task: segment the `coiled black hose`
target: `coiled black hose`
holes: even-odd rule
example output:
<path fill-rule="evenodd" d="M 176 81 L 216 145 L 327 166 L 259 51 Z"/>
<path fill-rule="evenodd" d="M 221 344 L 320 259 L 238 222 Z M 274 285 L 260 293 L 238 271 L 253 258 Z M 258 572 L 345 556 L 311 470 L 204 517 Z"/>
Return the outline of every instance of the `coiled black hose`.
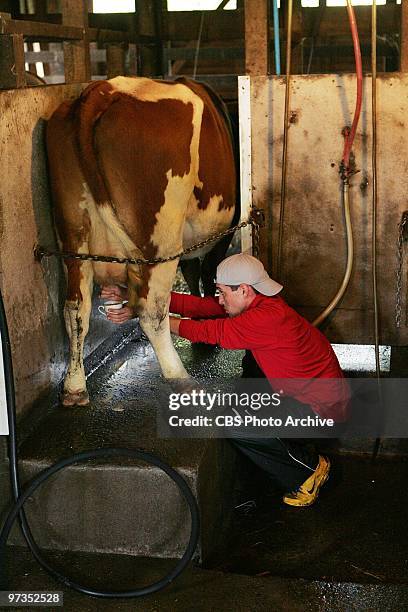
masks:
<path fill-rule="evenodd" d="M 192 558 L 197 546 L 199 535 L 199 513 L 196 500 L 188 485 L 178 472 L 155 456 L 144 451 L 120 448 L 101 448 L 82 452 L 59 461 L 50 467 L 40 472 L 21 493 L 18 472 L 15 397 L 13 369 L 9 334 L 3 299 L 0 291 L 0 327 L 3 355 L 9 431 L 8 441 L 10 474 L 13 496 L 15 501 L 8 515 L 0 533 L 0 588 L 6 590 L 8 579 L 6 561 L 6 546 L 9 534 L 14 522 L 18 516 L 24 537 L 33 555 L 39 564 L 52 576 L 64 585 L 86 595 L 104 598 L 133 598 L 150 594 L 160 590 L 170 584 L 186 567 Z M 158 467 L 162 470 L 177 484 L 189 506 L 191 518 L 191 531 L 188 545 L 182 557 L 168 574 L 160 580 L 142 588 L 125 591 L 101 591 L 76 583 L 52 567 L 43 557 L 34 539 L 27 521 L 23 507 L 26 501 L 49 477 L 70 465 L 96 458 L 124 456 L 137 459 L 141 459 Z"/>

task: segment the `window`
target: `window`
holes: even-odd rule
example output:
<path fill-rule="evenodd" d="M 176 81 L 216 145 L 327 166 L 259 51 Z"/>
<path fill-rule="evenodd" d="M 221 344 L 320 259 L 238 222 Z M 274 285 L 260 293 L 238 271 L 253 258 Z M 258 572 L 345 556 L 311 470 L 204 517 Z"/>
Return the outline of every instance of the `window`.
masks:
<path fill-rule="evenodd" d="M 342 6 L 346 6 L 347 4 L 346 0 L 327 0 L 327 6 L 329 7 Z M 352 4 L 353 6 L 372 5 L 372 0 L 352 0 Z M 384 5 L 386 4 L 386 0 L 377 0 L 376 3 L 378 5 Z"/>
<path fill-rule="evenodd" d="M 168 0 L 167 5 L 168 11 L 187 11 L 210 10 L 215 10 L 220 4 L 222 0 Z M 229 0 L 229 1 L 224 8 L 224 10 L 235 10 L 237 7 L 237 0 Z"/>
<path fill-rule="evenodd" d="M 93 13 L 130 13 L 135 12 L 135 0 L 93 0 Z"/>
<path fill-rule="evenodd" d="M 346 0 L 326 0 L 326 1 L 326 6 L 331 7 L 338 7 L 342 6 L 345 7 L 347 3 Z M 301 0 L 302 7 L 319 7 L 319 0 Z M 372 0 L 352 0 L 352 6 L 372 5 Z M 376 3 L 378 5 L 385 5 L 387 0 L 377 0 Z M 401 4 L 401 0 L 396 0 L 397 4 Z M 320 0 L 320 2 L 324 2 L 325 0 Z"/>

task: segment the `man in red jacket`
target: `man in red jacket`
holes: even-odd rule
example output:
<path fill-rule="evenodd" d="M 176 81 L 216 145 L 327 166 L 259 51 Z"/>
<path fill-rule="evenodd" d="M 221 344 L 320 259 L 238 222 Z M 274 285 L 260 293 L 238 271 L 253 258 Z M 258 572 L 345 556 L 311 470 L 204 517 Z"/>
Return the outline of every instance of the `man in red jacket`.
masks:
<path fill-rule="evenodd" d="M 170 331 L 191 341 L 217 345 L 227 349 L 245 349 L 251 352 L 256 364 L 249 376 L 254 377 L 260 374 L 270 380 L 279 380 L 279 391 L 283 397 L 282 407 L 286 404 L 292 415 L 302 417 L 316 415 L 338 422 L 347 420 L 350 396 L 348 386 L 332 348 L 325 336 L 288 305 L 279 294 L 283 287 L 269 277 L 260 261 L 249 255 L 242 253 L 226 258 L 217 268 L 216 282 L 219 293 L 218 299 L 213 297 L 202 298 L 185 294 L 171 293 L 170 311 L 185 318 L 170 317 Z M 267 472 L 284 492 L 283 503 L 294 506 L 308 506 L 314 503 L 321 487 L 329 477 L 330 465 L 329 459 L 312 451 L 298 440 L 275 438 L 250 439 L 233 438 L 234 444 L 257 465 Z M 118 324 L 134 315 L 123 310 L 109 311 L 108 317 Z M 106 287 L 101 294 L 105 299 L 113 297 Z"/>

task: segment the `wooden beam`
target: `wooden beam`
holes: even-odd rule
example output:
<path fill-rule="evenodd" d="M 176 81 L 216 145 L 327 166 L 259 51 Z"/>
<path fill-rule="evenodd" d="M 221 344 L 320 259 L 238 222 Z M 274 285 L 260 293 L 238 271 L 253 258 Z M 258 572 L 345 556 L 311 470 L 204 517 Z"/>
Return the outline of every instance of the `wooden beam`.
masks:
<path fill-rule="evenodd" d="M 268 4 L 267 0 L 245 0 L 245 72 L 251 76 L 268 74 Z"/>
<path fill-rule="evenodd" d="M 62 22 L 64 26 L 72 26 L 82 28 L 83 36 L 82 40 L 73 42 L 64 42 L 63 46 L 64 50 L 64 63 L 65 83 L 85 82 L 90 80 L 90 59 L 88 29 L 88 9 L 87 0 L 62 0 Z"/>
<path fill-rule="evenodd" d="M 89 42 L 110 43 L 127 43 L 131 41 L 134 42 L 133 37 L 126 32 L 122 31 L 111 30 L 92 28 L 88 28 L 88 38 Z"/>
<path fill-rule="evenodd" d="M 219 10 L 209 13 L 210 18 L 205 20 L 202 36 L 202 43 L 221 40 L 244 40 L 244 12 L 240 10 L 229 11 Z M 199 32 L 200 11 L 172 12 L 162 11 L 162 40 L 182 41 L 187 42 L 191 40 L 192 32 Z M 318 36 L 321 38 L 343 36 L 350 36 L 350 31 L 347 13 L 344 7 L 331 7 L 326 9 L 322 18 Z M 108 30 L 116 30 L 131 31 L 135 14 L 89 14 L 89 21 L 90 27 Z M 378 16 L 378 34 L 399 34 L 401 5 L 388 4 L 377 6 Z M 298 20 L 294 18 L 292 38 L 300 42 L 302 37 L 313 35 L 313 26 L 317 14 L 321 9 L 308 7 L 301 10 L 302 32 Z M 371 6 L 354 6 L 360 36 L 370 36 L 371 31 L 370 20 Z M 47 23 L 61 23 L 61 14 L 54 13 L 47 15 Z M 154 43 L 156 38 L 152 30 L 151 34 L 140 39 L 142 43 Z M 30 14 L 29 19 L 35 21 L 41 21 L 39 14 Z M 325 0 L 321 0 L 321 7 L 323 7 Z M 272 36 L 272 27 L 269 34 Z"/>
<path fill-rule="evenodd" d="M 0 20 L 0 29 L 1 33 L 20 34 L 26 39 L 28 38 L 37 41 L 42 39 L 53 40 L 82 40 L 83 36 L 83 28 L 65 26 L 49 23 L 43 23 L 34 21 L 12 20 Z"/>
<path fill-rule="evenodd" d="M 139 48 L 140 58 L 140 72 L 141 76 L 149 76 L 156 75 L 157 66 L 156 39 L 157 34 L 156 29 L 155 14 L 154 10 L 155 4 L 154 0 L 136 0 L 136 12 L 135 16 L 136 24 L 136 32 L 137 36 L 143 35 L 144 36 L 153 37 L 154 42 L 154 46 L 143 46 Z"/>
<path fill-rule="evenodd" d="M 0 34 L 0 89 L 9 89 L 23 87 L 26 85 L 24 49 L 24 44 L 22 34 Z"/>
<path fill-rule="evenodd" d="M 331 36 L 335 37 L 340 36 L 348 36 L 351 38 L 349 22 L 347 12 L 344 7 L 328 7 L 324 12 L 321 19 L 319 31 L 319 37 L 323 38 Z M 401 5 L 391 4 L 388 3 L 377 7 L 378 34 L 385 34 L 398 33 L 398 28 L 396 25 L 399 21 L 399 17 L 401 9 Z M 359 36 L 371 36 L 371 6 L 354 6 L 354 10 L 358 27 Z M 321 9 L 317 8 L 303 9 L 303 31 L 302 36 L 309 36 L 313 27 L 314 15 Z"/>
<path fill-rule="evenodd" d="M 202 34 L 202 43 L 219 40 L 239 40 L 244 38 L 244 11 L 236 10 L 234 11 L 213 11 L 205 22 Z M 180 41 L 191 41 L 192 32 L 197 32 L 199 28 L 200 16 L 200 11 L 184 12 L 163 12 L 163 40 Z M 347 13 L 344 7 L 330 7 L 324 11 L 321 21 L 319 32 L 320 37 L 350 35 L 350 28 Z M 388 4 L 378 6 L 378 34 L 384 34 L 398 33 L 398 27 L 401 5 Z M 320 8 L 302 8 L 301 15 L 301 20 L 297 18 L 298 12 L 294 14 L 292 38 L 300 41 L 301 37 L 311 35 L 316 14 Z M 371 6 L 355 6 L 354 9 L 360 35 L 370 36 L 371 31 L 370 20 Z M 326 0 L 320 0 L 322 4 Z"/>
<path fill-rule="evenodd" d="M 124 44 L 108 44 L 106 48 L 106 53 L 107 75 L 108 79 L 125 74 L 125 48 Z"/>
<path fill-rule="evenodd" d="M 408 72 L 408 4 L 407 0 L 403 0 L 401 6 L 401 20 L 400 43 L 400 72 Z"/>

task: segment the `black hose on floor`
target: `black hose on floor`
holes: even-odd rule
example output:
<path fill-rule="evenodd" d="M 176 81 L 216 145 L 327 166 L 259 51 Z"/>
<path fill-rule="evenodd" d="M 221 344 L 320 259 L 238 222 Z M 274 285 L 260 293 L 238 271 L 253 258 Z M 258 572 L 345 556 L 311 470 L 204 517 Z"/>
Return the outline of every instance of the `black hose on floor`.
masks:
<path fill-rule="evenodd" d="M 52 576 L 64 585 L 86 595 L 104 598 L 133 598 L 151 594 L 162 589 L 171 583 L 186 567 L 192 558 L 198 544 L 200 522 L 197 502 L 188 485 L 178 472 L 155 456 L 144 451 L 120 448 L 101 448 L 82 452 L 61 460 L 40 472 L 22 492 L 19 483 L 18 468 L 14 380 L 10 342 L 8 328 L 3 299 L 0 291 L 0 327 L 3 355 L 8 418 L 9 426 L 9 454 L 10 474 L 13 496 L 15 501 L 0 532 L 0 589 L 7 590 L 8 574 L 5 560 L 6 556 L 6 546 L 9 534 L 14 522 L 18 516 L 24 537 L 33 555 L 40 565 Z M 154 465 L 164 471 L 177 485 L 188 504 L 191 517 L 191 531 L 188 545 L 182 557 L 168 574 L 160 580 L 145 587 L 126 591 L 99 591 L 75 582 L 53 568 L 43 556 L 32 535 L 23 507 L 28 498 L 51 476 L 70 465 L 96 458 L 118 457 L 123 456 L 145 461 Z"/>

